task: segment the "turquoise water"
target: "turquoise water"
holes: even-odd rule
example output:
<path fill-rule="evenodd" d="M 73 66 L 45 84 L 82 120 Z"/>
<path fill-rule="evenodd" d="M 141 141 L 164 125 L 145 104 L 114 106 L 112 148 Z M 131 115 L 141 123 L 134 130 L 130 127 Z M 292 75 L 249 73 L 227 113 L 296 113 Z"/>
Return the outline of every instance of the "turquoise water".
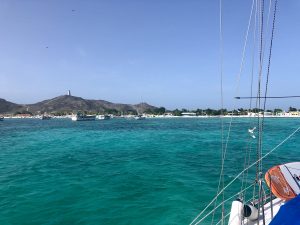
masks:
<path fill-rule="evenodd" d="M 141 121 L 118 119 L 103 121 L 72 122 L 71 120 L 57 119 L 46 121 L 31 119 L 7 119 L 0 123 L 0 224 L 122 224 L 126 225 L 151 224 L 188 224 L 214 196 L 218 182 L 220 166 L 220 119 L 149 119 Z M 256 123 L 248 119 L 234 119 L 228 149 L 225 170 L 225 180 L 227 184 L 243 167 L 245 147 L 250 139 L 247 130 L 250 123 Z M 265 123 L 264 142 L 264 151 L 269 150 L 300 125 L 300 119 L 267 119 Z M 266 169 L 275 164 L 299 160 L 300 133 L 298 133 L 264 161 Z M 240 189 L 239 181 L 225 194 L 229 196 Z M 251 153 L 251 160 L 255 160 L 255 153 Z M 225 130 L 228 126 L 229 118 L 225 123 Z M 251 147 L 256 145 L 253 139 Z"/>

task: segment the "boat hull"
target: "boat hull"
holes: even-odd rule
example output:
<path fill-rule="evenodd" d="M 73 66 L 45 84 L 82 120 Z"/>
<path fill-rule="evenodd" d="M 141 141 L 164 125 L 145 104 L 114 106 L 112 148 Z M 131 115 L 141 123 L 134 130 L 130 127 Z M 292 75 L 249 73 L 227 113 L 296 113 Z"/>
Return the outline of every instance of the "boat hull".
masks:
<path fill-rule="evenodd" d="M 41 120 L 50 120 L 52 118 L 49 116 L 43 116 L 42 115 Z"/>
<path fill-rule="evenodd" d="M 134 119 L 137 120 L 145 120 L 147 118 L 143 116 L 135 116 Z"/>
<path fill-rule="evenodd" d="M 73 118 L 72 116 L 72 121 L 95 121 L 96 116 L 74 116 Z"/>
<path fill-rule="evenodd" d="M 101 120 L 106 120 L 110 119 L 110 116 L 106 115 L 100 115 L 96 116 L 96 119 Z"/>

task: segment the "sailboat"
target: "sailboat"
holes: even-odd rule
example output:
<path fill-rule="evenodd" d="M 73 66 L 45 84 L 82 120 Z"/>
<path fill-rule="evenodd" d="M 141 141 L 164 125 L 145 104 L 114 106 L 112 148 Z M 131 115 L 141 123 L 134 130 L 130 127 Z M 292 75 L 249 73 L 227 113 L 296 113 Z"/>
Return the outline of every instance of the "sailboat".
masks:
<path fill-rule="evenodd" d="M 142 114 L 140 114 L 138 108 L 137 110 L 137 116 L 136 114 L 133 118 L 136 120 L 144 120 L 147 118 Z M 142 102 L 141 104 L 143 104 Z"/>
<path fill-rule="evenodd" d="M 270 168 L 266 168 L 262 160 L 266 161 L 270 155 L 291 138 L 300 130 L 300 126 L 285 137 L 281 142 L 269 150 L 263 149 L 264 113 L 256 113 L 255 123 L 256 127 L 249 127 L 248 132 L 249 134 L 248 143 L 256 143 L 256 158 L 252 159 L 249 154 L 245 156 L 244 169 L 237 174 L 234 178 L 229 181 L 225 181 L 224 177 L 225 171 L 224 167 L 232 123 L 232 118 L 230 121 L 227 135 L 225 137 L 222 129 L 222 140 L 221 169 L 217 191 L 215 196 L 192 221 L 190 225 L 204 224 L 253 225 L 295 225 L 300 224 L 300 162 L 291 161 L 278 165 L 274 165 Z M 248 37 L 251 26 L 254 37 L 253 52 L 258 51 L 257 55 L 253 54 L 253 62 L 255 55 L 259 62 L 256 69 L 253 70 L 255 64 L 252 63 L 252 73 L 257 72 L 257 92 L 254 96 L 252 89 L 249 97 L 235 97 L 239 100 L 244 99 L 249 99 L 249 109 L 257 108 L 266 111 L 266 101 L 273 97 L 268 96 L 268 85 L 270 71 L 277 7 L 277 0 L 270 0 L 268 5 L 264 0 L 253 0 L 248 24 L 242 56 L 240 74 L 245 61 L 244 57 Z M 232 188 L 233 184 L 239 181 L 242 183 L 240 191 L 225 199 L 224 193 Z M 222 0 L 220 0 L 220 42 L 222 42 Z M 246 176 L 249 180 L 250 173 L 247 172 L 251 169 L 257 170 L 253 175 L 251 184 L 246 186 Z M 264 39 L 269 28 L 269 40 Z M 264 56 L 267 56 L 267 63 L 264 63 Z M 221 73 L 221 86 L 222 84 L 222 71 Z M 222 70 L 222 58 L 221 60 L 221 72 Z M 269 48 L 265 51 L 267 44 Z"/>
<path fill-rule="evenodd" d="M 140 114 L 133 117 L 135 118 L 133 119 L 138 120 L 145 120 L 146 118 L 146 117 Z"/>

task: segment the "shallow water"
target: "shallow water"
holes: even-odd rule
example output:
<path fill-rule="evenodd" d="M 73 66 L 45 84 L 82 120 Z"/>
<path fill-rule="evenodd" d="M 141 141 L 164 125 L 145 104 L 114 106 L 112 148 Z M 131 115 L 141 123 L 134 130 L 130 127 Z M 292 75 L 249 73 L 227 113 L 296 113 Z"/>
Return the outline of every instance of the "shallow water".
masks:
<path fill-rule="evenodd" d="M 0 123 L 0 224 L 119 224 L 123 225 L 154 224 L 189 224 L 214 196 L 217 188 L 220 168 L 221 130 L 220 119 L 214 118 L 200 119 L 176 118 L 174 119 L 150 119 L 138 121 L 134 120 L 116 119 L 100 121 L 73 122 L 66 119 L 54 119 L 47 121 L 32 119 L 7 119 Z M 225 166 L 225 184 L 244 168 L 244 152 L 248 145 L 252 147 L 251 162 L 255 160 L 256 139 L 249 138 L 247 128 L 256 126 L 256 120 L 245 118 L 241 119 L 233 119 L 232 130 L 229 140 Z M 266 119 L 263 140 L 263 149 L 265 153 L 274 147 L 300 125 L 300 119 L 279 119 Z M 273 165 L 286 162 L 299 160 L 300 132 L 280 147 L 264 161 L 264 171 Z M 239 191 L 241 179 L 236 182 L 226 193 L 226 198 Z M 249 173 L 246 183 L 250 184 L 253 180 L 255 167 Z M 229 120 L 224 121 L 224 133 L 226 138 Z"/>

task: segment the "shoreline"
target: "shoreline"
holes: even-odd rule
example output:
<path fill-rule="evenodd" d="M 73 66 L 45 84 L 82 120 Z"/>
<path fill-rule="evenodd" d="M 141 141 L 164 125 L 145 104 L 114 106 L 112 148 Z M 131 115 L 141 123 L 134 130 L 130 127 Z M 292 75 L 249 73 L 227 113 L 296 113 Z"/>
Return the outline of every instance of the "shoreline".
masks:
<path fill-rule="evenodd" d="M 240 115 L 228 116 L 230 115 L 222 116 L 169 116 L 171 115 L 165 116 L 161 116 L 163 115 L 157 116 L 152 116 L 154 115 L 149 116 L 145 115 L 146 118 L 149 119 L 157 119 L 155 118 L 164 119 L 180 118 L 189 119 L 200 119 L 219 118 L 259 118 L 256 116 Z M 4 119 L 40 119 L 40 117 L 36 116 L 27 117 L 9 116 L 4 116 Z M 299 118 L 300 120 L 300 116 L 291 116 L 285 115 L 281 116 L 269 115 L 265 115 L 264 118 Z M 53 116 L 52 119 L 71 119 L 71 116 Z M 130 116 L 113 116 L 112 120 L 113 119 L 126 119 L 132 117 Z M 262 118 L 262 116 L 259 117 Z"/>

